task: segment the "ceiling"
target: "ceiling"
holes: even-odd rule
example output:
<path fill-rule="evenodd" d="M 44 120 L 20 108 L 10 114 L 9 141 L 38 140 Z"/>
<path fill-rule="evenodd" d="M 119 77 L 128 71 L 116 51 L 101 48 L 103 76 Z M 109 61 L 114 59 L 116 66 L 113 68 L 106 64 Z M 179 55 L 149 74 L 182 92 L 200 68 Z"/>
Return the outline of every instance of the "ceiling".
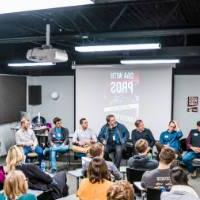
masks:
<path fill-rule="evenodd" d="M 181 64 L 177 65 L 176 73 L 181 73 L 185 72 L 192 73 L 200 68 L 199 64 L 200 58 L 200 0 L 134 0 L 130 1 L 124 0 L 95 0 L 95 4 L 91 5 L 67 8 L 62 8 L 0 15 L 0 63 L 1 61 L 0 73 L 8 73 L 32 75 L 54 75 L 73 74 L 74 72 L 71 68 L 72 60 L 79 64 L 117 64 L 123 58 L 181 58 Z M 70 60 L 66 63 L 58 64 L 56 66 L 39 68 L 8 68 L 7 62 L 25 61 L 26 51 L 30 48 L 40 46 L 45 43 L 45 26 L 48 22 L 51 26 L 51 44 L 55 47 L 64 49 L 68 52 Z M 105 53 L 85 53 L 81 54 L 74 51 L 74 46 L 88 44 L 92 45 L 97 44 L 108 44 L 131 43 L 152 42 L 160 42 L 162 46 L 162 50 L 140 51 L 132 51 Z"/>

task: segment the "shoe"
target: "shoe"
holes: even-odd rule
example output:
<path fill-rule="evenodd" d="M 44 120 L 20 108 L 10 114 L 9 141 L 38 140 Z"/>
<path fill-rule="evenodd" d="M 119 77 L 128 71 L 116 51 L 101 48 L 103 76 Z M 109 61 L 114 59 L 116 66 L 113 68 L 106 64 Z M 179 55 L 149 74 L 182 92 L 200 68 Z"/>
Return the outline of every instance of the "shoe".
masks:
<path fill-rule="evenodd" d="M 193 179 L 197 177 L 197 171 L 196 170 L 191 174 L 191 178 L 193 178 Z"/>

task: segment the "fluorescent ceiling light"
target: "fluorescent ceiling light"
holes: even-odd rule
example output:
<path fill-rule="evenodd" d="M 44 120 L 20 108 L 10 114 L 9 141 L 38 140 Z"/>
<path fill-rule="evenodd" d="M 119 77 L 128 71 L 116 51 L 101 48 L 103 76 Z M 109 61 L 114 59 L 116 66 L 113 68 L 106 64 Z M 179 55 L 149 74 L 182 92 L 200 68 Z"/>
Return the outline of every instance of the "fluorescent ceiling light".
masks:
<path fill-rule="evenodd" d="M 65 7 L 78 6 L 82 5 L 93 4 L 94 2 L 90 0 L 1 0 L 0 3 L 0 14 L 11 13 L 16 12 L 29 11 L 46 9 L 57 8 Z"/>
<path fill-rule="evenodd" d="M 160 64 L 171 63 L 175 64 L 176 63 L 180 63 L 180 60 L 178 59 L 151 59 L 147 60 L 122 60 L 120 61 L 122 65 L 123 64 Z"/>
<path fill-rule="evenodd" d="M 9 63 L 8 66 L 11 67 L 24 67 L 39 66 L 49 66 L 56 65 L 54 63 L 50 62 L 44 62 L 40 63 Z"/>
<path fill-rule="evenodd" d="M 158 43 L 150 43 L 148 44 L 128 44 L 112 45 L 102 45 L 86 46 L 79 46 L 75 47 L 75 50 L 79 52 L 96 52 L 113 51 L 118 51 L 135 50 L 141 50 L 156 49 L 160 49 L 161 47 L 162 46 Z"/>

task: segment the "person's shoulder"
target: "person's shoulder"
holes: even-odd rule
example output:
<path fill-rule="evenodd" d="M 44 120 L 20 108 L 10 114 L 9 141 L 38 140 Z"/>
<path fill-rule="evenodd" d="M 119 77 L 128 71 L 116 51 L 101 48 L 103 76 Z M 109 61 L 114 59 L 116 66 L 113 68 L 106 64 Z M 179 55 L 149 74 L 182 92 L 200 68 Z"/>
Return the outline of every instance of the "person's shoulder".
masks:
<path fill-rule="evenodd" d="M 126 126 L 124 124 L 117 122 L 117 126 L 122 128 L 126 128 Z"/>
<path fill-rule="evenodd" d="M 35 195 L 30 193 L 28 193 L 23 195 L 18 199 L 21 200 L 36 200 L 37 199 Z"/>
<path fill-rule="evenodd" d="M 156 174 L 158 173 L 158 169 L 156 168 L 157 169 L 149 170 L 145 171 L 144 176 L 147 177 L 151 178 L 152 177 Z"/>
<path fill-rule="evenodd" d="M 190 133 L 200 132 L 196 129 L 192 129 L 191 128 Z"/>

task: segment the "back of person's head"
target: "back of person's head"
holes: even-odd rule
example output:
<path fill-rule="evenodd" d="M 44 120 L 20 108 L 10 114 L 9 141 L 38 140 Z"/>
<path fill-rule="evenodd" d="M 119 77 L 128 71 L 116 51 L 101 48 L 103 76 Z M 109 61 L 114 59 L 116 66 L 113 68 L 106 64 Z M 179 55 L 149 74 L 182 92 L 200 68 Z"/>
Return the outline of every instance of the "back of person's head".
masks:
<path fill-rule="evenodd" d="M 134 198 L 134 192 L 133 187 L 129 182 L 125 181 L 118 181 L 116 182 L 108 189 L 107 194 L 107 200 L 133 200 Z"/>
<path fill-rule="evenodd" d="M 99 183 L 104 182 L 105 178 L 106 180 L 110 180 L 110 171 L 109 173 L 108 168 L 104 159 L 99 157 L 94 157 L 96 158 L 93 158 L 89 165 L 87 174 L 90 182 L 93 183 L 97 183 L 97 182 Z"/>
<path fill-rule="evenodd" d="M 162 163 L 167 165 L 171 164 L 174 160 L 176 156 L 175 157 L 175 152 L 172 148 L 168 147 L 163 147 L 159 155 L 159 159 L 161 163 L 162 161 Z"/>
<path fill-rule="evenodd" d="M 20 171 L 16 170 L 17 171 L 11 171 L 6 177 L 4 184 L 4 191 L 9 200 L 16 200 L 18 196 L 19 196 L 26 193 L 28 189 L 28 185 L 27 180 L 24 174 Z"/>
<path fill-rule="evenodd" d="M 94 144 L 90 147 L 89 152 L 90 157 L 94 158 L 95 157 L 101 157 L 103 154 L 103 145 L 100 143 L 96 143 Z"/>
<path fill-rule="evenodd" d="M 139 139 L 135 144 L 135 148 L 138 153 L 144 153 L 148 148 L 148 142 L 144 139 Z"/>
<path fill-rule="evenodd" d="M 188 178 L 187 174 L 183 168 L 179 167 L 175 167 L 170 170 L 170 175 L 171 181 L 173 185 L 188 185 Z"/>
<path fill-rule="evenodd" d="M 16 166 L 24 161 L 25 156 L 24 156 L 22 147 L 19 147 L 15 145 L 13 146 L 9 148 L 11 149 L 9 149 L 7 154 L 6 161 L 7 170 L 10 171 L 15 170 Z"/>

